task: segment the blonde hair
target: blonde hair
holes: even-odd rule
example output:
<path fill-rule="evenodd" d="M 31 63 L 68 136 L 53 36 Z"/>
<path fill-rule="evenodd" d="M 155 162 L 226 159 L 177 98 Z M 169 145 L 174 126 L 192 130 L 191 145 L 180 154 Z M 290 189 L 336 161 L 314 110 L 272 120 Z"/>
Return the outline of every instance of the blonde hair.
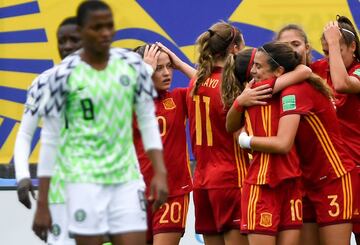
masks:
<path fill-rule="evenodd" d="M 250 70 L 253 63 L 253 57 L 256 51 L 254 47 L 240 51 L 237 55 L 229 55 L 225 63 L 224 68 L 222 75 L 221 96 L 222 102 L 226 108 L 230 107 L 236 98 L 245 88 L 247 82 L 251 79 Z"/>
<path fill-rule="evenodd" d="M 241 32 L 236 28 L 230 24 L 222 21 L 211 26 L 207 31 L 203 33 L 197 38 L 196 43 L 198 46 L 199 55 L 198 62 L 198 69 L 196 75 L 195 85 L 191 93 L 192 96 L 197 93 L 199 86 L 211 75 L 214 65 L 215 61 L 225 59 L 229 53 L 231 45 L 234 44 L 240 45 L 242 41 Z"/>

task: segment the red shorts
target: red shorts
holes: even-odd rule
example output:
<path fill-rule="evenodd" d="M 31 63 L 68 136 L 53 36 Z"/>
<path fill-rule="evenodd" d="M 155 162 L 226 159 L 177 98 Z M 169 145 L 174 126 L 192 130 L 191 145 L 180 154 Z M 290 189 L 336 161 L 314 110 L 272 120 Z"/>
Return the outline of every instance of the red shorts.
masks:
<path fill-rule="evenodd" d="M 194 189 L 193 192 L 195 212 L 195 227 L 196 233 L 208 235 L 220 233 L 235 229 L 240 230 L 241 212 L 241 188 L 233 188 L 231 189 Z"/>
<path fill-rule="evenodd" d="M 347 223 L 351 222 L 355 201 L 357 181 L 357 175 L 356 171 L 351 171 L 353 172 L 348 173 L 340 178 L 332 180 L 319 187 L 313 188 L 309 188 L 305 187 L 306 194 L 309 200 L 314 207 L 316 214 L 316 222 L 320 225 L 318 226 L 323 226 L 340 223 Z"/>
<path fill-rule="evenodd" d="M 147 207 L 147 221 L 148 225 L 147 236 L 147 242 L 151 243 L 155 234 L 173 232 L 184 233 L 189 203 L 189 194 L 188 194 L 178 196 L 168 197 L 167 202 L 163 204 L 160 208 L 153 213 L 152 210 L 152 202 Z"/>
<path fill-rule="evenodd" d="M 267 185 L 253 185 L 245 183 L 243 188 L 242 203 L 242 212 L 241 233 L 257 233 L 269 235 L 276 235 L 279 231 L 291 229 L 300 229 L 302 226 L 302 195 L 303 197 L 302 185 L 300 179 L 290 179 L 282 181 L 278 186 L 272 188 Z"/>
<path fill-rule="evenodd" d="M 306 223 L 316 223 L 316 212 L 314 206 L 311 201 L 310 201 L 306 195 L 305 195 L 302 200 L 303 208 L 303 222 Z"/>

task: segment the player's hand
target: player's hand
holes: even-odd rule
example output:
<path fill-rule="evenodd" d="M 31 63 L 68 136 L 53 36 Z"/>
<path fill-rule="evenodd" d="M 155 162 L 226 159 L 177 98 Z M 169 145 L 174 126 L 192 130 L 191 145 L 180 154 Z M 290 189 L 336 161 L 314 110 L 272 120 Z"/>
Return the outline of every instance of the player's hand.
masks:
<path fill-rule="evenodd" d="M 35 213 L 33 224 L 32 228 L 35 234 L 42 240 L 46 242 L 47 240 L 47 236 L 49 231 L 51 231 L 51 226 L 52 222 L 50 213 L 48 205 L 40 205 L 38 202 L 38 206 Z"/>
<path fill-rule="evenodd" d="M 167 176 L 166 172 L 158 172 L 160 173 L 155 173 L 155 174 L 151 182 L 150 189 L 150 193 L 149 200 L 154 202 L 152 207 L 153 211 L 157 210 L 160 206 L 166 202 L 168 194 L 167 177 Z"/>
<path fill-rule="evenodd" d="M 265 84 L 255 88 L 251 88 L 254 83 L 253 79 L 252 81 L 248 83 L 242 93 L 236 98 L 241 106 L 245 106 L 247 107 L 257 105 L 266 105 L 267 103 L 268 102 L 262 100 L 266 99 L 271 98 L 272 94 L 272 88 L 267 84 Z"/>
<path fill-rule="evenodd" d="M 164 52 L 168 54 L 170 58 L 174 69 L 176 69 L 181 70 L 182 64 L 183 66 L 183 61 L 174 53 L 169 49 L 161 43 L 160 42 L 156 42 L 156 45 L 160 47 Z"/>
<path fill-rule="evenodd" d="M 144 62 L 150 65 L 154 70 L 155 72 L 157 65 L 158 58 L 160 54 L 160 52 L 159 48 L 157 45 L 153 44 L 154 45 L 146 45 L 144 53 L 144 57 L 143 58 Z"/>
<path fill-rule="evenodd" d="M 342 35 L 339 28 L 338 23 L 337 21 L 330 21 L 324 28 L 324 35 L 325 39 L 329 46 L 330 45 L 334 44 L 338 44 L 340 43 L 341 35 Z"/>
<path fill-rule="evenodd" d="M 29 192 L 30 192 L 32 197 L 36 200 L 34 189 L 33 184 L 32 186 L 31 179 L 29 178 L 24 178 L 18 183 L 17 190 L 18 199 L 23 205 L 29 209 L 31 209 L 31 205 L 32 205 L 30 198 Z"/>

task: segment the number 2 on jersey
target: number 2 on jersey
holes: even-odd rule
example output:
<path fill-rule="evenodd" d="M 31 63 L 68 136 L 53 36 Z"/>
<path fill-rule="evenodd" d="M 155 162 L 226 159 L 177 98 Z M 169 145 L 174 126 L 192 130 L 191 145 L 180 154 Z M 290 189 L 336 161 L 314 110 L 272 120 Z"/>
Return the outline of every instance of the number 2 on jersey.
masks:
<path fill-rule="evenodd" d="M 213 139 L 211 123 L 209 114 L 210 112 L 210 97 L 206 96 L 193 95 L 193 100 L 195 103 L 195 114 L 196 134 L 196 145 L 202 145 L 202 125 L 201 108 L 200 108 L 203 103 L 205 107 L 206 134 L 207 140 L 207 146 L 212 146 L 213 144 Z M 202 98 L 202 102 L 200 98 L 200 96 Z"/>

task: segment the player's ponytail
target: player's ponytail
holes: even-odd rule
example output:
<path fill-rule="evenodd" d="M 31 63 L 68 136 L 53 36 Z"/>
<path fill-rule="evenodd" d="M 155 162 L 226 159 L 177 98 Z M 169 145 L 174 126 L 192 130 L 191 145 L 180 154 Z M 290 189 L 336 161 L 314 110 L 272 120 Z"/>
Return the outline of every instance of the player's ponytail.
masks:
<path fill-rule="evenodd" d="M 213 70 L 216 61 L 224 61 L 230 52 L 231 48 L 235 45 L 240 46 L 243 40 L 242 39 L 241 32 L 236 28 L 230 24 L 222 21 L 217 23 L 213 25 L 205 32 L 201 34 L 198 38 L 196 42 L 198 46 L 199 55 L 198 62 L 198 66 L 194 88 L 191 92 L 192 96 L 196 94 L 201 84 L 205 82 L 211 74 Z"/>
<path fill-rule="evenodd" d="M 333 94 L 332 90 L 326 82 L 325 80 L 324 80 L 316 74 L 314 73 L 312 73 L 308 79 L 307 82 L 313 86 L 313 87 L 324 95 L 331 100 L 334 98 L 334 94 Z"/>
<path fill-rule="evenodd" d="M 231 54 L 227 59 L 224 68 L 222 76 L 221 93 L 222 102 L 226 108 L 230 107 L 235 99 L 240 93 L 239 82 L 236 77 L 235 74 L 235 58 L 237 57 Z"/>
<path fill-rule="evenodd" d="M 195 84 L 193 89 L 191 92 L 192 96 L 196 94 L 200 85 L 210 76 L 212 71 L 214 60 L 212 53 L 209 47 L 209 39 L 214 35 L 212 30 L 210 29 L 206 32 L 205 32 L 198 37 L 197 42 L 199 49 L 198 67 L 197 71 Z"/>
<path fill-rule="evenodd" d="M 249 48 L 239 52 L 237 55 L 230 55 L 227 59 L 224 67 L 222 81 L 221 89 L 221 93 L 222 101 L 225 107 L 230 107 L 233 103 L 237 96 L 239 96 L 244 89 L 245 89 L 246 83 L 252 79 L 250 71 L 253 64 L 253 60 L 257 49 L 253 48 Z"/>

